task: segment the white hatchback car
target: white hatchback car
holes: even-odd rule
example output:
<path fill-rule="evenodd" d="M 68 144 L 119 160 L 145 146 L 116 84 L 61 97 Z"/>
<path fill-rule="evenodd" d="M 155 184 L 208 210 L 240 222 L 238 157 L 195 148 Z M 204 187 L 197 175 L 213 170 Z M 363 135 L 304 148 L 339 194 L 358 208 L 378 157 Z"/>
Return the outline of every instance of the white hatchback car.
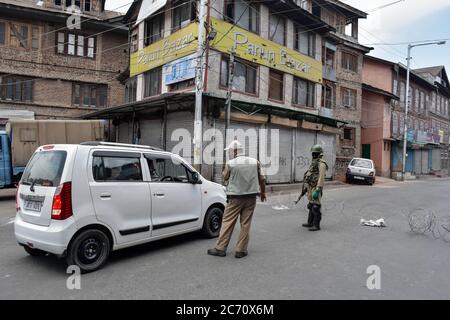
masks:
<path fill-rule="evenodd" d="M 346 182 L 356 181 L 355 180 L 368 182 L 372 186 L 375 182 L 376 171 L 374 163 L 371 159 L 359 158 L 353 158 L 349 164 L 347 169 L 346 176 Z"/>
<path fill-rule="evenodd" d="M 105 263 L 111 251 L 198 230 L 208 237 L 218 237 L 226 199 L 224 187 L 205 179 L 179 156 L 152 147 L 94 142 L 77 145 L 49 145 L 38 148 L 29 163 L 23 175 L 17 192 L 16 203 L 15 235 L 18 242 L 32 256 L 43 255 L 49 253 L 65 257 L 69 265 L 78 265 L 83 272 L 95 271 Z"/>

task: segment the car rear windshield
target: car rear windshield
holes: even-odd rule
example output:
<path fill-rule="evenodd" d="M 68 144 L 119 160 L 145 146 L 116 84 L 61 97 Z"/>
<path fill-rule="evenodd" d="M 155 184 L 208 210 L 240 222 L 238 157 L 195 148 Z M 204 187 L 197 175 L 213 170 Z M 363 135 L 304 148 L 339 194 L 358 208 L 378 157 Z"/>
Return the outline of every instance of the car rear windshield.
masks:
<path fill-rule="evenodd" d="M 46 151 L 35 153 L 30 162 L 25 170 L 21 183 L 27 185 L 31 185 L 49 187 L 54 187 L 59 186 L 67 155 L 66 151 Z"/>
<path fill-rule="evenodd" d="M 370 160 L 358 159 L 354 159 L 351 164 L 352 166 L 364 168 L 371 169 L 372 167 L 372 162 Z"/>

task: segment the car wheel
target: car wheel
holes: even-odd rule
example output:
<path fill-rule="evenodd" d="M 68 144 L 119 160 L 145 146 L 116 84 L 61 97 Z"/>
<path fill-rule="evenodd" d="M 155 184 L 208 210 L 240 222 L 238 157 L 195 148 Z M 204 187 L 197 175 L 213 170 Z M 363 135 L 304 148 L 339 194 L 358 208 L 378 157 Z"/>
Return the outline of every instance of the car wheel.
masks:
<path fill-rule="evenodd" d="M 24 250 L 31 256 L 36 257 L 44 256 L 48 253 L 47 252 L 37 249 L 29 247 L 30 246 L 24 246 Z"/>
<path fill-rule="evenodd" d="M 222 223 L 223 211 L 220 207 L 214 207 L 209 209 L 205 215 L 202 231 L 202 233 L 205 237 L 210 238 L 214 238 L 219 236 L 220 231 Z"/>
<path fill-rule="evenodd" d="M 77 265 L 83 273 L 91 272 L 100 269 L 105 263 L 109 255 L 111 245 L 108 236 L 103 231 L 95 229 L 87 230 L 81 233 L 74 238 L 69 247 L 66 260 L 68 265 Z"/>

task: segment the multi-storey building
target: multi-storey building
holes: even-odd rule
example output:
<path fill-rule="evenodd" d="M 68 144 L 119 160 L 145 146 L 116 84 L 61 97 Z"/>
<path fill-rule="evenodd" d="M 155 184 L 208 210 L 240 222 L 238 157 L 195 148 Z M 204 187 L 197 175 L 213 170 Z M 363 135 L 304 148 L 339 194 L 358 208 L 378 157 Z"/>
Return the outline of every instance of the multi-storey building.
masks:
<path fill-rule="evenodd" d="M 367 19 L 367 14 L 340 1 L 332 0 L 313 0 L 312 13 L 334 27 L 335 31 L 329 32 L 324 39 L 322 53 L 324 83 L 323 88 L 322 103 L 324 114 L 339 120 L 345 121 L 346 123 L 336 141 L 336 176 L 344 176 L 349 161 L 353 158 L 361 156 L 361 124 L 362 96 L 362 70 L 363 58 L 372 48 L 364 46 L 359 43 L 359 19 Z"/>
<path fill-rule="evenodd" d="M 362 127 L 362 141 L 366 156 L 372 158 L 375 162 L 380 175 L 401 178 L 403 163 L 403 150 L 405 119 L 406 93 L 406 66 L 373 57 L 366 56 L 364 60 L 364 86 L 363 97 L 364 101 Z M 448 174 L 449 122 L 448 104 L 449 100 L 449 84 L 444 67 L 434 67 L 410 71 L 410 77 L 407 142 L 406 173 L 410 176 L 429 174 L 442 175 Z M 390 128 L 386 125 L 390 119 Z M 390 158 L 390 165 L 386 162 Z"/>
<path fill-rule="evenodd" d="M 3 125 L 9 118 L 20 117 L 43 119 L 73 119 L 93 110 L 124 103 L 123 85 L 117 80 L 118 75 L 127 68 L 128 51 L 128 29 L 122 23 L 123 16 L 115 12 L 104 10 L 105 0 L 23 0 L 19 1 L 7 0 L 0 0 L 0 120 Z"/>
<path fill-rule="evenodd" d="M 321 20 L 321 14 L 314 6 L 314 1 L 275 1 L 213 0 L 207 5 L 206 41 L 203 55 L 205 63 L 203 84 L 195 83 L 198 24 L 197 13 L 198 1 L 180 0 L 155 1 L 143 0 L 134 3 L 125 17 L 130 26 L 130 75 L 126 81 L 127 101 L 125 105 L 90 114 L 88 118 L 109 118 L 118 127 L 116 141 L 149 144 L 178 152 L 183 150 L 183 156 L 192 160 L 192 139 L 184 140 L 181 134 L 184 130 L 191 138 L 194 131 L 195 85 L 202 86 L 204 95 L 202 121 L 205 151 L 215 150 L 215 159 L 221 159 L 224 146 L 226 105 L 227 97 L 231 92 L 231 129 L 247 130 L 244 136 L 238 136 L 245 145 L 247 153 L 262 160 L 264 150 L 279 150 L 279 154 L 270 162 L 278 168 L 276 172 L 267 172 L 269 183 L 285 183 L 301 181 L 310 161 L 310 147 L 317 143 L 324 146 L 326 159 L 329 164 L 328 178 L 332 178 L 335 172 L 336 150 L 344 121 L 344 111 L 340 112 L 335 108 L 329 111 L 329 105 L 322 103 L 324 83 L 323 60 L 324 49 L 330 48 L 337 52 L 332 64 L 336 78 L 332 85 L 340 89 L 341 79 L 347 79 L 349 92 L 344 100 L 351 108 L 360 110 L 361 82 L 359 78 L 362 52 L 369 50 L 359 45 L 355 33 L 349 40 L 334 27 Z M 203 158 L 202 173 L 208 178 L 220 180 L 222 164 L 208 162 Z M 278 130 L 279 138 L 266 143 L 260 129 Z M 348 58 L 341 58 L 340 46 L 347 48 Z M 353 62 L 358 64 L 357 71 L 342 71 L 354 67 Z M 348 125 L 354 128 L 359 124 L 359 118 Z M 351 129 L 352 138 L 360 133 L 356 129 Z M 355 85 L 352 76 L 359 79 Z M 353 23 L 360 16 L 352 17 Z M 334 39 L 329 44 L 325 39 Z M 358 149 L 356 141 L 353 148 Z"/>

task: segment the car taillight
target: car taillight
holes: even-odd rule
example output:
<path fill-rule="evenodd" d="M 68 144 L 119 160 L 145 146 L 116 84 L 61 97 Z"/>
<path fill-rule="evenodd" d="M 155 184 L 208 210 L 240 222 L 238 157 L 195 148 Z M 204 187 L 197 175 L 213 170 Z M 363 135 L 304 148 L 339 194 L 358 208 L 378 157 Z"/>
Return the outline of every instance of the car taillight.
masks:
<path fill-rule="evenodd" d="M 53 199 L 52 210 L 51 218 L 55 220 L 64 220 L 68 218 L 73 215 L 72 208 L 71 184 L 71 182 L 66 182 L 61 185 L 56 189 L 55 194 Z"/>
<path fill-rule="evenodd" d="M 18 202 L 19 192 L 19 191 L 17 188 L 15 200 L 15 205 L 16 211 L 17 213 L 20 209 Z"/>

